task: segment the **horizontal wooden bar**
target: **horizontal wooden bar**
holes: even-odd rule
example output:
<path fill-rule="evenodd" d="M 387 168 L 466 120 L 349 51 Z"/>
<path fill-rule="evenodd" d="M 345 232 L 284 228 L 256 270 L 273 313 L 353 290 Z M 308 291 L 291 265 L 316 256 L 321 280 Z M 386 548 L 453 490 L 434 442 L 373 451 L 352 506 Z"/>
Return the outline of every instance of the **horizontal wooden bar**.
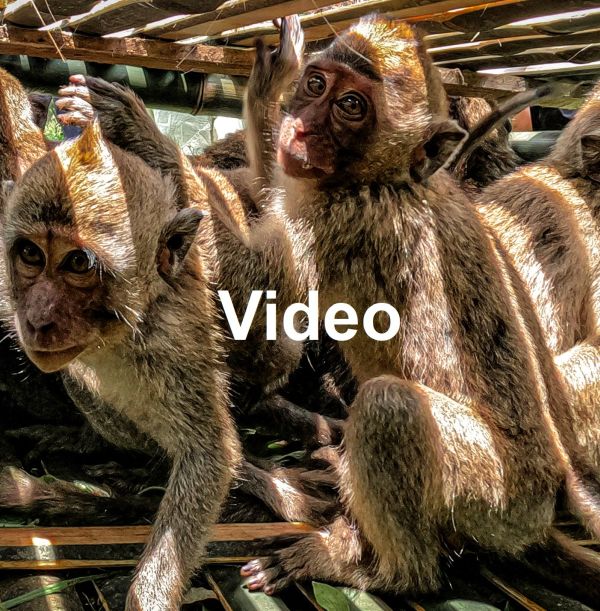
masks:
<path fill-rule="evenodd" d="M 99 545 L 144 543 L 150 534 L 151 526 L 112 526 L 110 527 L 53 527 L 31 528 L 0 528 L 0 547 L 26 547 L 38 545 Z M 247 541 L 254 541 L 258 539 L 283 535 L 292 535 L 312 532 L 314 528 L 306 524 L 300 523 L 275 522 L 277 523 L 216 524 L 212 530 L 211 541 L 216 542 Z"/>
<path fill-rule="evenodd" d="M 200 45 L 187 46 L 174 43 L 139 38 L 109 39 L 79 35 L 60 31 L 46 32 L 4 25 L 0 27 L 0 54 L 17 55 L 21 54 L 52 59 L 72 59 L 109 64 L 124 64 L 151 68 L 170 69 L 247 76 L 250 72 L 253 60 L 253 52 L 223 47 Z"/>
<path fill-rule="evenodd" d="M 105 560 L 98 559 L 90 560 L 65 559 L 53 560 L 30 560 L 0 561 L 0 570 L 37 570 L 41 571 L 52 570 L 61 570 L 103 568 L 133 567 L 137 565 L 139 559 L 117 559 Z M 242 564 L 247 562 L 256 556 L 210 557 L 203 558 L 203 564 Z"/>

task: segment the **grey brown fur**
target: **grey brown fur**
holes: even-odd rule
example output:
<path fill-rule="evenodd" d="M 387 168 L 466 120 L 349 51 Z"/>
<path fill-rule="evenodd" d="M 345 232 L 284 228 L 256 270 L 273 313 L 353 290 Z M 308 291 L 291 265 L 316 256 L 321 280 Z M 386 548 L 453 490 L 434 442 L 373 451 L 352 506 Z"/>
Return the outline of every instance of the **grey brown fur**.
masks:
<path fill-rule="evenodd" d="M 486 189 L 479 198 L 479 210 L 509 256 L 522 281 L 527 287 L 545 337 L 569 386 L 575 431 L 596 471 L 600 468 L 600 424 L 597 382 L 600 371 L 599 335 L 600 327 L 600 233 L 598 222 L 600 215 L 600 87 L 596 86 L 586 103 L 562 132 L 552 152 L 539 162 L 525 166 Z"/>
<path fill-rule="evenodd" d="M 211 525 L 216 519 L 240 458 L 239 440 L 227 408 L 227 380 L 224 374 L 222 337 L 200 242 L 194 238 L 200 213 L 178 205 L 172 185 L 138 158 L 102 141 L 97 126 L 91 126 L 79 140 L 57 148 L 31 167 L 6 203 L 3 222 L 12 315 L 8 323 L 15 326 L 25 351 L 43 370 L 65 367 L 65 380 L 74 399 L 95 425 L 97 413 L 110 421 L 110 430 L 117 443 L 123 443 L 123 431 L 135 429 L 140 443 L 160 447 L 171 461 L 171 475 L 149 542 L 139 564 L 128 598 L 127 609 L 178 609 L 191 572 L 199 562 Z M 92 287 L 84 298 L 89 308 L 81 308 L 81 294 L 57 272 L 39 268 L 35 277 L 22 275 L 18 261 L 21 239 L 33 240 L 44 246 L 46 238 L 61 247 L 57 235 L 93 250 L 101 265 L 95 269 Z M 83 350 L 69 362 L 60 354 L 34 352 L 76 344 Z M 171 236 L 182 235 L 169 245 Z"/>
<path fill-rule="evenodd" d="M 472 544 L 505 555 L 517 555 L 550 539 L 557 491 L 564 484 L 571 507 L 593 527 L 599 513 L 591 491 L 583 483 L 581 448 L 570 433 L 573 421 L 564 408 L 567 392 L 545 344 L 523 284 L 462 190 L 441 167 L 465 134 L 448 116 L 439 76 L 427 56 L 421 39 L 408 24 L 376 17 L 363 19 L 308 62 L 280 129 L 278 153 L 284 169 L 276 176 L 274 196 L 289 229 L 301 233 L 314 254 L 322 306 L 341 301 L 352 304 L 360 316 L 373 302 L 391 303 L 401 314 L 400 334 L 388 342 L 375 342 L 360 331 L 342 348 L 361 386 L 350 412 L 339 469 L 340 485 L 347 513 L 325 529 L 244 568 L 250 587 L 273 593 L 294 579 L 329 579 L 358 587 L 424 592 L 440 585 L 440 561 L 449 552 Z M 324 110 L 343 102 L 351 111 L 357 108 L 342 97 L 352 88 L 370 100 L 360 118 L 342 124 L 339 111 Z M 322 94 L 310 89 L 315 73 L 325 84 Z"/>

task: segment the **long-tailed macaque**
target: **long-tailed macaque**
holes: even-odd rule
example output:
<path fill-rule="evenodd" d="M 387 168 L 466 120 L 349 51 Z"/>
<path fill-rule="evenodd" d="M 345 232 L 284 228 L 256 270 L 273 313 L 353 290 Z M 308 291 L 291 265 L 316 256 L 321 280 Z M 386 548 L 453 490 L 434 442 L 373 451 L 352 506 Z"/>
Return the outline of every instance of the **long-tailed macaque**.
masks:
<path fill-rule="evenodd" d="M 13 326 L 25 353 L 43 371 L 65 370 L 64 382 L 78 406 L 117 444 L 162 449 L 171 461 L 170 477 L 149 542 L 140 561 L 128 597 L 127 609 L 178 609 L 190 574 L 196 566 L 240 459 L 239 441 L 229 412 L 222 335 L 201 241 L 195 236 L 203 215 L 199 207 L 181 207 L 172 184 L 140 159 L 102 140 L 98 126 L 94 124 L 78 139 L 48 153 L 27 170 L 4 205 L 3 217 L 6 288 L 13 314 L 6 322 Z"/>
<path fill-rule="evenodd" d="M 271 208 L 279 212 L 289 231 L 302 236 L 314 255 L 322 305 L 347 302 L 361 315 L 374 303 L 388 303 L 394 310 L 375 319 L 375 329 L 382 334 L 396 321 L 400 330 L 385 341 L 376 341 L 360 330 L 341 346 L 361 386 L 350 411 L 338 473 L 347 514 L 320 531 L 243 568 L 251 588 L 273 593 L 298 578 L 329 579 L 358 587 L 423 592 L 439 587 L 441 558 L 470 545 L 504 555 L 519 556 L 541 545 L 563 545 L 552 529 L 557 491 L 563 486 L 571 507 L 595 532 L 599 532 L 598 485 L 581 442 L 572 434 L 573 416 L 565 407 L 568 394 L 551 356 L 521 280 L 463 191 L 442 168 L 466 134 L 449 116 L 441 81 L 418 34 L 407 24 L 377 16 L 362 19 L 306 63 L 278 131 L 277 165 L 265 158 L 270 143 L 250 142 L 251 166 L 264 171 L 256 180 L 273 187 Z M 268 52 L 259 46 L 252 81 L 269 82 Z M 587 587 L 591 600 L 599 596 L 598 579 Z M 600 564 L 590 559 L 588 570 L 600 576 Z"/>
<path fill-rule="evenodd" d="M 218 239 L 210 248 L 210 265 L 218 290 L 228 290 L 238 316 L 242 317 L 252 290 L 276 290 L 280 323 L 281 314 L 290 303 L 305 297 L 313 272 L 311 259 L 305 255 L 302 241 L 291 242 L 280 227 L 273 226 L 262 236 L 250 231 L 259 214 L 252 191 L 257 187 L 248 177 L 248 168 L 239 168 L 225 175 L 197 162 L 192 165 L 172 140 L 162 134 L 148 115 L 142 101 L 129 89 L 93 77 L 73 76 L 69 86 L 62 89 L 57 107 L 64 111 L 60 118 L 64 122 L 82 125 L 90 120 L 90 103 L 98 116 L 103 133 L 111 142 L 138 155 L 148 163 L 173 179 L 182 198 L 187 198 L 198 182 L 205 183 L 212 198 L 221 190 L 236 190 L 240 197 L 232 198 L 241 204 L 236 208 L 230 201 L 228 209 L 215 207 L 213 216 L 218 227 L 229 231 L 217 233 Z M 339 441 L 341 422 L 300 409 L 282 397 L 273 394 L 285 381 L 298 364 L 302 351 L 302 343 L 291 340 L 279 329 L 277 342 L 266 340 L 266 310 L 261 304 L 246 340 L 227 342 L 228 363 L 232 372 L 233 407 L 241 421 L 264 415 L 282 428 L 299 435 L 311 445 Z M 286 261 L 303 258 L 304 264 L 301 269 L 285 269 Z M 302 46 L 301 39 L 290 42 L 290 54 Z M 278 93 L 286 86 L 281 80 L 273 84 Z M 293 30 L 297 38 L 302 33 L 299 27 Z M 259 248 L 253 248 L 251 241 L 261 244 Z"/>
<path fill-rule="evenodd" d="M 527 286 L 547 343 L 554 354 L 569 386 L 573 402 L 573 423 L 577 435 L 587 447 L 596 469 L 600 470 L 600 229 L 598 222 L 600 215 L 600 86 L 596 86 L 586 103 L 564 129 L 551 153 L 541 161 L 527 165 L 485 190 L 479 198 L 479 210 L 509 256 L 523 283 Z"/>

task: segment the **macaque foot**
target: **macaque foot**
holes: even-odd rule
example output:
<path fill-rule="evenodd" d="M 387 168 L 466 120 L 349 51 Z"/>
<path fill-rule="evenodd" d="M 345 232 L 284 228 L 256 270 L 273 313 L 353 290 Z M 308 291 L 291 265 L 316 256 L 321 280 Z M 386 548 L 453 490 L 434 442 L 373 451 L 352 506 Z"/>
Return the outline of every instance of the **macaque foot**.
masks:
<path fill-rule="evenodd" d="M 310 562 L 305 550 L 311 550 L 310 539 L 319 534 L 273 538 L 268 546 L 269 555 L 254 559 L 241 568 L 241 575 L 249 578 L 246 584 L 249 590 L 254 591 L 262 590 L 266 595 L 274 595 L 289 586 L 293 581 L 305 579 L 310 576 Z"/>

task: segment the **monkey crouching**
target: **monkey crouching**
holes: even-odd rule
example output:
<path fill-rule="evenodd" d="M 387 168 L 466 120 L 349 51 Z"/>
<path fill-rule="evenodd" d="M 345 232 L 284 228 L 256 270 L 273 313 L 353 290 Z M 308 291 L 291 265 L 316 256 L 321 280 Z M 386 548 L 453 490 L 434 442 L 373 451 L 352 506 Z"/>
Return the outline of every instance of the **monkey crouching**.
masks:
<path fill-rule="evenodd" d="M 585 480 L 591 466 L 572 430 L 570 415 L 564 411 L 568 393 L 550 354 L 522 283 L 465 193 L 443 168 L 466 134 L 449 116 L 443 86 L 420 38 L 408 24 L 379 17 L 364 18 L 307 62 L 280 126 L 272 196 L 289 229 L 305 236 L 315 259 L 323 309 L 341 300 L 351 305 L 360 317 L 372 303 L 389 303 L 399 315 L 400 332 L 386 341 L 375 341 L 360 330 L 341 346 L 361 386 L 350 410 L 338 469 L 346 513 L 327 527 L 244 567 L 251 588 L 273 593 L 298 578 L 328 579 L 365 589 L 378 588 L 404 592 L 427 592 L 440 587 L 442 558 L 470 544 L 512 558 L 551 539 L 557 493 L 563 485 L 572 508 L 596 532 L 600 513 L 592 482 Z M 391 316 L 382 315 L 374 324 L 381 333 L 389 328 Z M 270 70 L 258 47 L 255 71 Z M 600 587 L 594 586 L 589 598 L 600 595 Z"/>
<path fill-rule="evenodd" d="M 77 140 L 58 147 L 31 166 L 4 204 L 3 216 L 6 288 L 13 314 L 6 322 L 13 327 L 27 356 L 43 371 L 63 370 L 68 392 L 93 425 L 117 444 L 164 451 L 171 463 L 170 477 L 149 542 L 141 558 L 128 596 L 127 609 L 178 609 L 189 577 L 200 559 L 210 528 L 216 519 L 240 459 L 239 441 L 227 407 L 227 382 L 221 336 L 214 299 L 207 280 L 201 248 L 195 237 L 203 212 L 178 205 L 173 185 L 136 157 L 103 141 L 95 123 Z"/>

